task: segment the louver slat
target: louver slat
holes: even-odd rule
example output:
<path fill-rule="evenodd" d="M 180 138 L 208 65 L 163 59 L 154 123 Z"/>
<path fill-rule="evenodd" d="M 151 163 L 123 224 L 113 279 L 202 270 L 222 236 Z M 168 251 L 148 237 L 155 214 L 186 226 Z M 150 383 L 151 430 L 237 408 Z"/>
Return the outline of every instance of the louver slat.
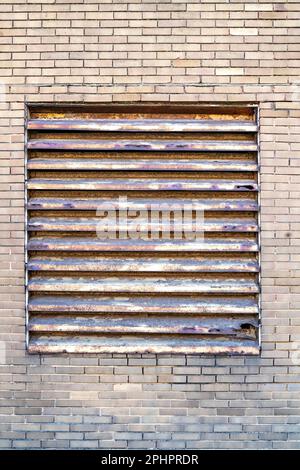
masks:
<path fill-rule="evenodd" d="M 27 128 L 27 234 L 28 350 L 32 353 L 161 353 L 258 354 L 259 277 L 257 151 L 256 109 L 249 107 L 199 108 L 192 106 L 189 115 L 186 106 L 165 106 L 160 109 L 140 105 L 139 112 L 119 111 L 114 116 L 104 108 L 65 108 L 60 112 L 39 106 L 31 107 Z M 193 211 L 203 211 L 202 238 L 191 238 L 191 226 L 184 221 L 182 227 L 184 234 L 182 240 L 175 237 L 176 226 L 164 221 L 151 223 L 152 239 L 124 236 L 127 230 L 133 230 L 134 222 L 123 225 L 116 219 L 107 225 L 107 239 L 98 237 L 99 212 L 128 210 L 132 212 L 159 210 L 166 204 L 175 206 L 192 205 Z"/>
<path fill-rule="evenodd" d="M 159 257 L 155 259 L 152 254 L 150 257 L 141 256 L 133 258 L 131 252 L 131 257 L 118 257 L 115 255 L 108 257 L 106 253 L 102 253 L 100 258 L 95 257 L 81 258 L 53 258 L 48 256 L 47 258 L 39 258 L 31 257 L 28 263 L 28 271 L 82 271 L 113 272 L 117 271 L 124 272 L 128 271 L 137 272 L 238 272 L 258 272 L 258 264 L 256 260 L 252 258 L 242 256 L 238 259 L 228 257 L 220 258 L 214 256 L 209 259 L 201 258 L 194 253 L 192 257 L 177 257 L 175 258 L 170 255 L 166 258 Z"/>
<path fill-rule="evenodd" d="M 82 190 L 109 190 L 132 191 L 143 191 L 147 190 L 158 191 L 186 190 L 197 191 L 257 191 L 257 185 L 250 180 L 245 180 L 229 181 L 231 180 L 202 181 L 197 179 L 173 180 L 162 179 L 156 180 L 132 179 L 128 180 L 119 178 L 114 180 L 110 179 L 101 181 L 100 179 L 94 180 L 79 179 L 67 180 L 45 180 L 33 178 L 27 185 L 28 189 L 61 190 L 59 189 Z"/>
<path fill-rule="evenodd" d="M 185 180 L 157 180 L 153 179 L 149 180 L 123 180 L 120 178 L 113 180 L 95 180 L 73 179 L 72 181 L 66 180 L 44 180 L 32 179 L 28 184 L 28 189 L 48 189 L 57 190 L 61 189 L 80 190 L 115 190 L 126 191 L 130 190 L 134 191 L 145 190 L 163 191 L 178 190 L 209 191 L 256 191 L 258 186 L 250 180 L 224 181 L 213 181 Z"/>
<path fill-rule="evenodd" d="M 66 296 L 62 295 L 58 296 L 53 296 L 48 294 L 45 296 L 31 297 L 29 304 L 29 311 L 36 313 L 46 312 L 47 313 L 75 313 L 79 312 L 81 315 L 87 313 L 104 313 L 108 314 L 119 313 L 133 314 L 140 313 L 162 314 L 167 313 L 175 315 L 179 313 L 200 314 L 219 316 L 224 314 L 239 315 L 253 315 L 258 313 L 258 306 L 255 298 L 242 296 L 227 296 L 225 300 L 224 297 L 208 296 L 167 296 L 154 295 L 148 296 L 138 295 L 130 296 L 119 296 L 107 297 L 100 294 L 91 296 L 80 294 L 75 297 L 72 295 Z"/>
<path fill-rule="evenodd" d="M 244 239 L 223 240 L 219 239 L 205 241 L 167 240 L 153 240 L 149 241 L 137 240 L 125 240 L 113 239 L 103 240 L 96 238 L 62 237 L 64 238 L 54 237 L 50 238 L 42 237 L 32 237 L 28 243 L 28 250 L 34 250 L 57 251 L 132 251 L 146 252 L 151 251 L 164 251 L 176 252 L 187 251 L 191 252 L 198 251 L 210 252 L 214 251 L 221 252 L 254 252 L 258 251 L 257 241 Z"/>
<path fill-rule="evenodd" d="M 176 151 L 180 152 L 199 151 L 248 151 L 257 151 L 257 145 L 250 141 L 243 141 L 235 140 L 231 141 L 225 140 L 208 141 L 200 140 L 191 141 L 161 140 L 163 141 L 155 140 L 144 141 L 138 140 L 94 140 L 84 139 L 86 140 L 72 139 L 68 140 L 62 139 L 42 139 L 38 140 L 32 140 L 28 142 L 28 148 L 34 150 L 34 149 L 51 150 L 75 150 L 88 151 L 93 150 L 116 151 Z"/>
<path fill-rule="evenodd" d="M 239 319 L 234 318 L 228 319 L 199 317 L 193 318 L 193 316 L 174 319 L 166 315 L 162 318 L 140 317 L 136 319 L 132 316 L 129 318 L 119 317 L 87 316 L 80 318 L 60 315 L 59 317 L 34 316 L 31 320 L 29 326 L 29 331 L 38 332 L 92 333 L 139 334 L 185 334 L 214 335 L 227 334 L 239 338 L 253 337 L 257 324 L 252 317 L 246 317 Z"/>
<path fill-rule="evenodd" d="M 95 232 L 99 221 L 97 218 L 93 219 L 94 218 L 60 218 L 33 218 L 28 221 L 28 230 L 43 231 L 79 231 Z M 233 220 L 228 219 L 212 220 L 207 220 L 203 225 L 204 232 L 256 232 L 258 229 L 255 219 L 250 220 L 245 219 Z M 168 225 L 166 224 L 153 222 L 151 225 L 152 232 L 159 232 L 159 230 L 167 231 Z M 127 227 L 117 224 L 110 224 L 108 228 L 111 231 L 115 232 L 120 227 L 122 231 Z M 189 228 L 187 224 L 183 225 L 183 226 L 187 232 L 188 228 Z"/>
<path fill-rule="evenodd" d="M 108 204 L 113 208 L 122 208 L 122 204 L 116 199 L 103 196 L 98 199 L 94 199 L 81 196 L 81 197 L 72 198 L 69 193 L 68 198 L 56 197 L 58 198 L 40 198 L 30 197 L 27 205 L 28 209 L 53 210 L 83 210 L 92 211 L 101 210 Z M 236 211 L 258 211 L 258 205 L 256 200 L 248 199 L 236 199 L 232 197 L 222 199 L 218 198 L 214 199 L 192 199 L 188 200 L 183 198 L 169 199 L 165 202 L 176 205 L 181 203 L 186 204 L 192 204 L 195 210 Z M 130 197 L 130 208 L 133 210 L 146 210 L 158 208 L 165 201 L 162 199 L 157 200 L 154 196 L 152 199 L 139 199 Z"/>
<path fill-rule="evenodd" d="M 33 119 L 28 122 L 28 130 L 38 130 L 90 131 L 115 131 L 138 132 L 143 132 L 147 131 L 154 132 L 229 132 L 256 132 L 257 128 L 256 123 L 251 121 L 243 121 L 235 120 L 231 121 L 217 120 L 197 120 L 181 119 L 171 120 L 151 119 L 141 120 L 137 119 L 133 120 L 127 119 L 99 119 L 95 120 L 61 119 Z"/>
<path fill-rule="evenodd" d="M 29 352 L 34 353 L 77 353 L 81 352 L 90 353 L 125 353 L 140 354 L 145 353 L 168 354 L 174 353 L 185 354 L 220 354 L 243 355 L 254 355 L 258 354 L 258 348 L 257 344 L 253 339 L 249 340 L 239 340 L 229 336 L 225 339 L 213 338 L 199 338 L 195 335 L 166 335 L 162 336 L 152 335 L 112 335 L 112 334 L 104 336 L 98 335 L 90 335 L 63 336 L 51 334 L 49 335 L 32 335 L 29 347 Z"/>
<path fill-rule="evenodd" d="M 227 160 L 224 159 L 208 161 L 191 159 L 187 159 L 159 160 L 153 158 L 149 159 L 144 158 L 137 160 L 127 158 L 119 159 L 95 159 L 81 159 L 65 158 L 61 159 L 57 158 L 53 159 L 47 158 L 32 158 L 28 163 L 28 169 L 33 170 L 79 170 L 83 171 L 90 170 L 117 170 L 166 171 L 166 170 L 179 172 L 184 171 L 239 171 L 243 166 L 243 171 L 248 172 L 257 171 L 257 164 L 249 160 Z"/>
<path fill-rule="evenodd" d="M 37 277 L 30 280 L 28 286 L 29 291 L 39 292 L 44 291 L 51 292 L 55 291 L 66 292 L 116 292 L 161 293 L 230 293 L 234 292 L 239 293 L 258 293 L 258 287 L 254 280 L 243 279 L 227 279 L 214 277 L 214 279 L 201 279 L 176 276 L 176 278 L 152 277 L 148 278 L 145 276 L 139 278 L 131 277 L 120 277 L 108 276 L 105 278 L 98 278 L 92 277 L 86 278 L 56 277 L 39 278 Z"/>

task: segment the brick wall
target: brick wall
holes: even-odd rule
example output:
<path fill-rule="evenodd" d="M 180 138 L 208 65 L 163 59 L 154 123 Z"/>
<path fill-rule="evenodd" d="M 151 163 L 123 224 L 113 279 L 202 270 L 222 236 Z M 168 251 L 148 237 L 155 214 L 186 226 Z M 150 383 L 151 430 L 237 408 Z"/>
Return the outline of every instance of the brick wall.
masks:
<path fill-rule="evenodd" d="M 300 448 L 300 267 L 300 161 L 299 156 L 300 74 L 299 29 L 300 1 L 189 0 L 1 0 L 0 9 L 0 109 L 0 185 L 1 210 L 0 283 L 1 288 L 0 321 L 0 390 L 0 447 L 5 448 L 252 448 Z M 240 101 L 259 101 L 261 107 L 262 251 L 262 355 L 257 358 L 144 355 L 79 355 L 28 356 L 24 346 L 24 188 L 24 102 L 119 102 L 124 101 L 203 102 Z"/>

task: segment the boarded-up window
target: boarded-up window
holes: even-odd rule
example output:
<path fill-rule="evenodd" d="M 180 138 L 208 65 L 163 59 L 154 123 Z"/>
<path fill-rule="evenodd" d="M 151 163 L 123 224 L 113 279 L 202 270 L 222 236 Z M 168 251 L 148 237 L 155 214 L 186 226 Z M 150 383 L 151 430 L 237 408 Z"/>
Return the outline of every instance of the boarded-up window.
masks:
<path fill-rule="evenodd" d="M 258 181 L 257 107 L 253 106 L 153 105 L 124 105 L 87 106 L 30 106 L 28 110 L 27 131 L 27 324 L 29 352 L 188 353 L 258 354 L 259 349 L 258 330 L 259 306 Z"/>

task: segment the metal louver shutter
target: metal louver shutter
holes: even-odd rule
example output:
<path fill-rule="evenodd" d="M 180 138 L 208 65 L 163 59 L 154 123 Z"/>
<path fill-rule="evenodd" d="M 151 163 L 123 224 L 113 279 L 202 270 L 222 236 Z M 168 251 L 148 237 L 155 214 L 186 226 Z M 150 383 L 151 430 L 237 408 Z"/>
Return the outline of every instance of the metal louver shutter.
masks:
<path fill-rule="evenodd" d="M 257 108 L 253 106 L 151 105 L 29 106 L 27 124 L 27 237 L 26 241 L 27 265 L 27 316 L 28 350 L 32 353 L 101 353 L 160 353 L 257 354 L 259 350 L 259 265 Z M 186 240 L 170 240 L 98 239 L 96 231 L 97 211 L 109 203 L 113 207 L 120 196 L 127 196 L 130 208 L 134 211 L 148 209 L 153 202 L 192 202 L 205 210 L 204 218 L 205 243 Z"/>

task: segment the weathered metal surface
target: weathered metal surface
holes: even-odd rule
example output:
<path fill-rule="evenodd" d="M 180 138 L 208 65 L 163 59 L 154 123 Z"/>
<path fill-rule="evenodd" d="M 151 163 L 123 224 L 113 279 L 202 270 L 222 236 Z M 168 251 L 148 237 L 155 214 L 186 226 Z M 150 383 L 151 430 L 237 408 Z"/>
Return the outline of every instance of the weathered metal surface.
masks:
<path fill-rule="evenodd" d="M 95 232 L 99 223 L 99 219 L 90 217 L 91 218 L 64 218 L 60 217 L 52 218 L 42 218 L 34 217 L 29 220 L 27 226 L 29 231 L 52 231 L 75 232 L 82 231 Z M 257 223 L 255 219 L 245 219 L 241 218 L 237 220 L 229 219 L 204 220 L 201 229 L 205 232 L 256 232 L 258 229 Z M 113 233 L 119 229 L 123 232 L 129 227 L 135 224 L 134 218 L 131 222 L 129 221 L 124 225 L 116 223 L 107 224 L 107 231 Z M 166 232 L 170 224 L 172 229 L 174 228 L 172 224 L 151 222 L 151 230 L 153 234 L 162 230 Z M 189 224 L 183 222 L 182 227 L 187 234 L 190 228 Z"/>
<path fill-rule="evenodd" d="M 29 311 L 37 313 L 43 312 L 50 313 L 80 313 L 80 315 L 92 313 L 104 313 L 108 314 L 119 313 L 133 314 L 140 313 L 163 314 L 167 313 L 176 316 L 176 314 L 200 314 L 221 316 L 227 314 L 232 315 L 236 314 L 241 315 L 258 314 L 258 306 L 255 297 L 248 297 L 243 295 L 225 296 L 219 297 L 215 295 L 208 296 L 202 295 L 192 295 L 184 296 L 172 295 L 174 296 L 148 295 L 144 296 L 135 294 L 130 296 L 119 295 L 107 296 L 101 294 L 93 295 L 95 294 L 88 295 L 84 294 L 52 296 L 48 294 L 47 296 L 32 297 L 29 302 Z"/>
<path fill-rule="evenodd" d="M 137 251 L 141 252 L 146 251 L 168 251 L 172 252 L 191 251 L 200 251 L 209 252 L 213 251 L 222 252 L 258 252 L 258 242 L 249 239 L 231 240 L 210 239 L 202 241 L 195 240 L 191 241 L 179 240 L 130 240 L 114 239 L 102 240 L 98 238 L 88 238 L 70 237 L 66 238 L 54 237 L 32 237 L 28 243 L 28 250 L 61 251 Z"/>
<path fill-rule="evenodd" d="M 188 257 L 184 257 L 180 255 L 176 257 L 169 255 L 165 257 L 160 256 L 156 258 L 152 254 L 148 257 L 139 255 L 134 258 L 132 253 L 126 257 L 117 256 L 117 255 L 108 256 L 107 253 L 102 253 L 100 257 L 95 256 L 86 258 L 82 257 L 73 258 L 67 257 L 57 258 L 49 256 L 45 258 L 31 257 L 28 263 L 28 271 L 59 271 L 118 272 L 188 272 L 258 272 L 259 268 L 257 261 L 252 258 L 240 256 L 239 258 L 230 258 L 230 255 L 222 258 L 212 255 L 209 259 L 196 253 Z"/>
<path fill-rule="evenodd" d="M 140 210 L 147 210 L 152 209 L 157 210 L 165 201 L 172 205 L 185 204 L 193 204 L 194 210 L 215 211 L 258 211 L 258 207 L 257 200 L 231 197 L 229 194 L 225 199 L 217 198 L 205 199 L 200 197 L 196 199 L 182 197 L 178 198 L 158 199 L 153 196 L 153 198 L 137 198 L 136 196 L 128 198 L 130 202 L 130 209 L 135 211 Z M 109 204 L 112 209 L 118 209 L 127 208 L 127 202 L 123 204 L 117 197 L 100 197 L 97 199 L 84 196 L 71 197 L 69 194 L 68 198 L 64 197 L 30 197 L 28 203 L 28 209 L 43 210 L 61 210 L 65 211 L 72 210 L 86 210 L 90 211 L 101 210 Z"/>
<path fill-rule="evenodd" d="M 125 170 L 130 171 L 134 170 L 147 171 L 176 171 L 180 172 L 185 171 L 234 171 L 253 172 L 257 171 L 257 164 L 249 160 L 227 160 L 223 159 L 217 160 L 201 160 L 177 158 L 176 160 L 166 159 L 157 159 L 153 158 L 133 159 L 128 158 L 116 159 L 110 159 L 104 158 L 100 159 L 92 158 L 94 159 L 80 158 L 75 159 L 71 158 L 47 158 L 32 158 L 28 163 L 28 170 L 79 170 L 83 171 L 92 170 Z"/>
<path fill-rule="evenodd" d="M 27 185 L 28 189 L 61 190 L 84 190 L 88 191 L 101 190 L 139 191 L 151 190 L 152 191 L 170 191 L 174 190 L 181 191 L 185 190 L 188 191 L 257 191 L 257 184 L 250 180 L 240 180 L 235 181 L 225 180 L 212 180 L 186 179 L 182 180 L 178 179 L 171 180 L 165 179 L 132 179 L 128 180 L 119 178 L 102 180 L 98 179 L 93 180 L 74 178 L 72 180 L 64 179 L 40 179 L 32 178 Z"/>
<path fill-rule="evenodd" d="M 257 151 L 257 145 L 251 141 L 245 141 L 235 140 L 231 141 L 225 140 L 208 141 L 200 140 L 191 141 L 161 140 L 151 140 L 147 141 L 135 140 L 87 140 L 72 139 L 68 140 L 62 139 L 42 139 L 34 140 L 28 141 L 28 149 L 53 150 L 71 150 L 88 151 L 93 150 L 116 151 L 178 151 L 182 152 L 195 151 L 240 151 L 238 152 L 247 151 Z"/>
<path fill-rule="evenodd" d="M 121 353 L 144 353 L 167 354 L 173 353 L 178 354 L 210 354 L 214 355 L 218 354 L 241 355 L 257 355 L 259 351 L 258 343 L 254 340 L 246 340 L 232 339 L 228 337 L 217 339 L 203 339 L 195 337 L 197 335 L 192 335 L 192 339 L 188 334 L 183 336 L 155 337 L 144 336 L 140 337 L 127 335 L 116 336 L 116 335 L 103 336 L 97 335 L 62 336 L 56 335 L 32 335 L 28 349 L 30 353 Z"/>
<path fill-rule="evenodd" d="M 233 279 L 215 276 L 209 279 L 205 278 L 187 277 L 178 275 L 175 277 L 146 277 L 146 275 L 139 277 L 128 276 L 117 277 L 108 275 L 105 277 L 99 275 L 96 277 L 90 276 L 86 278 L 82 277 L 54 277 L 53 275 L 50 277 L 34 277 L 29 280 L 28 289 L 35 292 L 46 291 L 51 292 L 55 291 L 68 292 L 132 292 L 143 293 L 147 292 L 152 293 L 218 293 L 258 293 L 258 286 L 253 278 L 245 279 L 240 277 Z"/>
<path fill-rule="evenodd" d="M 233 318 L 210 318 L 198 316 L 182 317 L 173 318 L 168 316 L 160 317 L 137 317 L 112 316 L 86 315 L 83 317 L 67 315 L 53 316 L 34 315 L 29 324 L 29 330 L 35 332 L 52 333 L 50 332 L 79 333 L 100 333 L 105 334 L 109 333 L 122 334 L 177 334 L 218 335 L 227 335 L 234 336 L 238 338 L 255 338 L 255 329 L 257 326 L 257 322 L 253 317 Z"/>
<path fill-rule="evenodd" d="M 257 127 L 256 123 L 252 121 L 222 120 L 214 120 L 176 119 L 172 120 L 152 119 L 147 119 L 143 120 L 137 119 L 132 120 L 128 119 L 74 119 L 70 120 L 66 119 L 33 119 L 28 121 L 28 130 L 35 130 L 84 131 L 114 131 L 137 132 L 143 132 L 147 131 L 152 132 L 257 132 Z"/>
<path fill-rule="evenodd" d="M 138 111 L 137 104 L 113 115 L 112 107 L 93 107 L 88 111 L 81 107 L 46 110 L 34 108 L 33 118 L 28 121 L 28 175 L 27 186 L 28 274 L 29 352 L 153 353 L 258 354 L 258 254 L 257 143 L 256 139 L 257 125 L 254 113 L 248 108 L 215 107 L 212 115 L 209 107 L 193 108 L 190 114 L 187 105 L 171 106 L 164 119 L 159 114 L 161 108 L 151 105 L 148 111 Z M 160 210 L 165 202 L 172 205 L 193 204 L 193 210 L 204 210 L 204 240 L 120 239 L 101 240 L 95 235 L 98 222 L 96 210 L 107 210 L 107 204 L 118 210 Z M 166 226 L 153 223 L 150 232 L 158 234 Z M 111 223 L 107 228 L 110 233 L 127 228 Z M 124 204 L 118 197 L 128 196 Z M 176 115 L 174 109 L 182 110 Z"/>

